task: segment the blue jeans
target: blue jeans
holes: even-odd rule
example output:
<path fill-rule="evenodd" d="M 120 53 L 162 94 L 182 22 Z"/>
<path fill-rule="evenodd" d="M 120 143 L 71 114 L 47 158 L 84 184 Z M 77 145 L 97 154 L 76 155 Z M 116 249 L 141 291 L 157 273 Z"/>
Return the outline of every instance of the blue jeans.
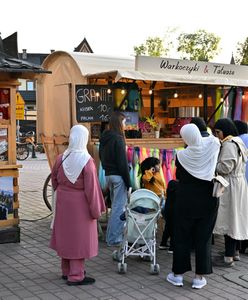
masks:
<path fill-rule="evenodd" d="M 121 243 L 123 239 L 124 225 L 125 221 L 120 220 L 120 216 L 123 212 L 125 210 L 125 206 L 127 202 L 127 189 L 125 184 L 121 176 L 115 175 L 106 176 L 106 180 L 107 186 L 110 191 L 111 207 L 111 213 L 110 217 L 108 221 L 106 237 L 106 241 L 109 246 L 117 245 Z"/>

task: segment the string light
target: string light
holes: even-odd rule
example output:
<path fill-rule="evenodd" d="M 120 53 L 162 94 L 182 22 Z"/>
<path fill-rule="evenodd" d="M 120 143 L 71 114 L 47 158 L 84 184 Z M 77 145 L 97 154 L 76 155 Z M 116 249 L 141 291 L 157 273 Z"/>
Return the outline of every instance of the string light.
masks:
<path fill-rule="evenodd" d="M 126 94 L 125 93 L 125 89 L 122 89 L 121 92 L 122 95 Z"/>
<path fill-rule="evenodd" d="M 176 91 L 174 94 L 174 98 L 178 98 L 178 93 Z"/>
<path fill-rule="evenodd" d="M 151 88 L 149 91 L 149 95 L 152 95 L 153 94 L 153 90 Z"/>
<path fill-rule="evenodd" d="M 243 101 L 245 99 L 245 95 L 243 90 L 242 92 L 242 97 Z"/>
<path fill-rule="evenodd" d="M 200 93 L 198 96 L 199 100 L 200 99 L 202 98 L 202 94 Z"/>
<path fill-rule="evenodd" d="M 112 94 L 110 93 L 112 92 L 110 88 L 108 88 L 107 91 L 108 94 Z"/>
<path fill-rule="evenodd" d="M 96 97 L 99 97 L 100 95 L 100 93 L 98 92 L 96 92 Z"/>

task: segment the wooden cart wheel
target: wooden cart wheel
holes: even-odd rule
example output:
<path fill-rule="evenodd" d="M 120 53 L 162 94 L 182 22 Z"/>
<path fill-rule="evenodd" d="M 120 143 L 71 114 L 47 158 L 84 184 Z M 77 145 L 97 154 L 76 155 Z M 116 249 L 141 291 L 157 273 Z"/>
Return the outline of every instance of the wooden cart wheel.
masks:
<path fill-rule="evenodd" d="M 45 181 L 44 185 L 43 186 L 43 199 L 46 205 L 51 212 L 52 210 L 52 189 L 51 178 L 51 174 L 49 174 Z"/>

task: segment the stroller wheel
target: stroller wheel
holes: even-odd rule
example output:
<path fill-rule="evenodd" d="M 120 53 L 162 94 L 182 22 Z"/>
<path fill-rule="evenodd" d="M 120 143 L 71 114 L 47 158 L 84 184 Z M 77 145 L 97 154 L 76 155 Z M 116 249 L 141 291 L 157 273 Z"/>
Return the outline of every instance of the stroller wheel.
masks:
<path fill-rule="evenodd" d="M 150 274 L 154 275 L 158 275 L 160 272 L 160 268 L 159 264 L 154 264 L 156 265 L 151 264 L 150 267 Z"/>
<path fill-rule="evenodd" d="M 121 251 L 115 250 L 114 250 L 112 254 L 112 258 L 115 262 L 116 261 L 120 262 L 121 260 L 121 256 L 122 256 L 120 252 Z"/>
<path fill-rule="evenodd" d="M 127 271 L 127 263 L 118 263 L 118 273 L 123 274 L 125 274 Z"/>

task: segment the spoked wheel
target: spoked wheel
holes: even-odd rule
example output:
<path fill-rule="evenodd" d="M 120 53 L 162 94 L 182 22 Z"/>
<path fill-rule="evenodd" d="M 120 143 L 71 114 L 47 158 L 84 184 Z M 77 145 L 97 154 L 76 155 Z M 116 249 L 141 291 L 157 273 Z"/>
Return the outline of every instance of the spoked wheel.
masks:
<path fill-rule="evenodd" d="M 16 154 L 17 161 L 18 160 L 26 160 L 28 158 L 29 154 L 29 149 L 27 145 L 20 145 L 22 144 L 18 145 L 17 143 Z"/>
<path fill-rule="evenodd" d="M 49 174 L 45 181 L 44 185 L 43 186 L 43 199 L 46 205 L 51 212 L 52 210 L 52 198 L 53 190 L 51 180 L 51 174 Z"/>

